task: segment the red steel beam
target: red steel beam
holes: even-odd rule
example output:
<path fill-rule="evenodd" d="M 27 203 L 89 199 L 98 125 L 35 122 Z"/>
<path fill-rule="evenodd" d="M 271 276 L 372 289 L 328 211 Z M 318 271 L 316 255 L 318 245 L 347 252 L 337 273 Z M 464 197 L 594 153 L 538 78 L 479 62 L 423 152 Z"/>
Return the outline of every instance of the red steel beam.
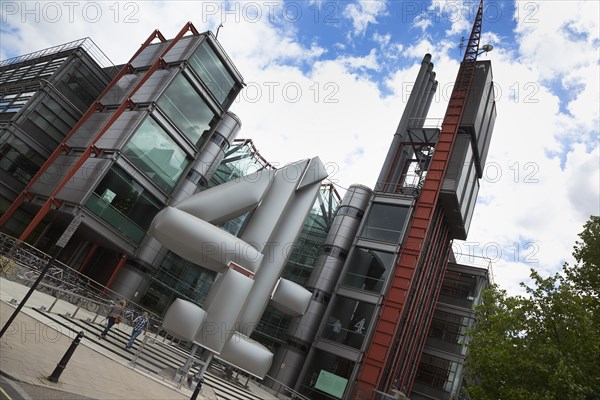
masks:
<path fill-rule="evenodd" d="M 406 346 L 406 355 L 404 363 L 398 362 L 394 366 L 394 371 L 391 378 L 399 377 L 398 382 L 398 386 L 408 395 L 412 386 L 422 350 L 426 341 L 426 336 L 434 312 L 437 299 L 437 294 L 442 283 L 450 247 L 448 239 L 449 232 L 446 225 L 439 233 L 436 239 L 437 249 L 432 250 L 432 278 L 425 299 L 421 306 L 423 311 L 420 315 L 416 332 L 413 337 L 405 337 L 400 347 L 402 349 Z"/>
<path fill-rule="evenodd" d="M 130 91 L 126 98 L 112 115 L 103 125 L 94 138 L 77 160 L 69 169 L 63 178 L 55 188 L 31 222 L 21 235 L 19 239 L 24 241 L 49 212 L 54 198 L 65 186 L 95 150 L 95 146 L 97 142 L 127 108 L 134 106 L 131 98 L 137 91 L 158 68 L 166 65 L 163 58 L 171 49 L 189 30 L 195 35 L 200 35 L 191 22 L 188 22 L 157 58 L 137 83 Z"/>
<path fill-rule="evenodd" d="M 415 292 L 409 295 L 409 306 L 405 312 L 406 318 L 406 323 L 400 328 L 398 340 L 398 344 L 394 347 L 398 349 L 398 353 L 394 355 L 395 359 L 387 371 L 390 371 L 388 382 L 394 379 L 397 375 L 398 369 L 402 369 L 406 360 L 413 358 L 412 349 L 417 341 L 421 339 L 419 335 L 422 327 L 425 323 L 424 319 L 430 306 L 430 295 L 437 276 L 439 274 L 437 260 L 439 246 L 447 246 L 444 242 L 445 235 L 444 234 L 447 229 L 443 220 L 443 212 L 439 206 L 436 211 L 435 222 L 429 242 L 422 267 L 423 272 L 419 279 L 414 282 L 413 287 L 416 285 Z"/>
<path fill-rule="evenodd" d="M 440 258 L 442 273 L 438 274 L 434 287 L 434 292 L 431 298 L 433 306 L 431 309 L 431 315 L 425 326 L 423 326 L 424 330 L 424 334 L 428 333 L 429 331 L 436 305 L 438 300 L 446 270 L 450 248 L 448 247 L 440 254 Z M 406 392 L 410 395 L 422 353 L 426 343 L 427 338 L 423 336 L 421 343 L 415 348 L 416 356 L 413 363 L 407 369 L 406 373 L 403 377 L 403 382 L 406 382 L 407 387 Z M 450 233 L 446 230 L 446 239 Z"/>
<path fill-rule="evenodd" d="M 159 38 L 161 41 L 165 41 L 164 36 L 156 29 L 141 46 L 127 64 L 123 67 L 106 87 L 66 136 L 61 143 L 54 150 L 42 166 L 34 176 L 27 184 L 0 219 L 0 226 L 3 226 L 14 213 L 21 205 L 24 201 L 26 197 L 34 197 L 29 195 L 30 190 L 39 179 L 49 168 L 60 155 L 63 151 L 68 152 L 67 142 L 73 135 L 95 111 L 104 107 L 99 100 L 103 98 L 128 71 L 131 63 L 155 38 Z"/>
<path fill-rule="evenodd" d="M 120 259 L 117 265 L 114 269 L 105 286 L 103 293 L 107 293 L 107 289 L 111 288 L 111 286 L 115 279 L 118 274 L 127 261 L 129 256 L 125 253 Z"/>

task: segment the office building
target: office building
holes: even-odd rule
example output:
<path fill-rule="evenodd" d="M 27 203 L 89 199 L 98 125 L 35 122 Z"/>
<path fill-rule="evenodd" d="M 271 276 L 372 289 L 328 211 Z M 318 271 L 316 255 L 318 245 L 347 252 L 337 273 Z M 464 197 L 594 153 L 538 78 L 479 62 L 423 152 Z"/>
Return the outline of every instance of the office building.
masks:
<path fill-rule="evenodd" d="M 482 9 L 481 4 L 442 126 L 430 125 L 426 117 L 437 86 L 430 54 L 425 57 L 374 189 L 353 184 L 339 201 L 332 187 L 322 186 L 282 276 L 305 287 L 311 294 L 305 314 L 290 318 L 280 310 L 268 308 L 251 336 L 275 352 L 269 375 L 313 399 L 361 399 L 386 398 L 402 393 L 416 399 L 450 399 L 459 397 L 465 347 L 460 341 L 465 327 L 472 323 L 474 306 L 487 279 L 487 272 L 449 262 L 451 240 L 467 238 L 496 116 L 490 61 L 478 61 Z M 19 184 L 3 185 L 2 229 L 48 251 L 74 215 L 85 221 L 61 256 L 63 261 L 160 314 L 177 298 L 203 304 L 217 274 L 170 251 L 147 232 L 155 214 L 199 192 L 230 182 L 246 172 L 272 168 L 248 141 L 235 141 L 242 122 L 228 109 L 243 86 L 243 78 L 210 32 L 200 34 L 188 24 L 176 38 L 167 41 L 157 30 L 118 73 L 97 67 L 106 76 L 90 109 L 71 121 L 71 129 L 56 152 L 49 144 L 37 167 Z M 15 152 L 6 152 L 1 170 L 16 179 L 23 166 Z M 223 222 L 222 228 L 235 235 L 244 235 L 245 215 Z M 14 108 L 16 96 L 3 104 L 5 111 Z M 13 71 L 20 60 L 0 65 Z M 35 104 L 25 101 L 23 113 Z"/>

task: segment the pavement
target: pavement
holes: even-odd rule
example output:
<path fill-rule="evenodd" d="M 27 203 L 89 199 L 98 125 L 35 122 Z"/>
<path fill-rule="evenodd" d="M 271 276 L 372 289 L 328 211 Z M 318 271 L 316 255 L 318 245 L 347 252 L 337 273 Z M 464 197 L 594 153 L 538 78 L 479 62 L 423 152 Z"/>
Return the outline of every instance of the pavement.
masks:
<path fill-rule="evenodd" d="M 104 340 L 100 341 L 95 335 L 84 336 L 61 375 L 57 383 L 52 383 L 48 379 L 71 344 L 78 330 L 76 324 L 70 329 L 63 324 L 58 324 L 51 314 L 44 314 L 35 309 L 43 306 L 47 309 L 55 302 L 52 313 L 61 314 L 77 312 L 76 317 L 80 319 L 93 319 L 96 315 L 62 300 L 58 300 L 47 294 L 35 291 L 0 341 L 0 375 L 20 383 L 25 392 L 21 398 L 38 399 L 60 398 L 79 399 L 148 399 L 167 400 L 190 399 L 192 392 L 188 387 L 179 385 L 171 379 L 150 372 L 132 364 L 107 347 Z M 250 381 L 248 395 L 234 388 L 219 388 L 227 383 L 205 384 L 197 398 L 206 400 L 237 399 L 277 399 Z M 15 300 L 20 301 L 28 290 L 26 286 L 0 278 L 0 322 L 2 327 L 16 308 Z M 112 328 L 110 335 L 120 333 L 128 336 L 130 327 L 121 324 Z M 230 398 L 220 393 L 233 393 Z M 57 390 L 57 397 L 51 396 Z"/>

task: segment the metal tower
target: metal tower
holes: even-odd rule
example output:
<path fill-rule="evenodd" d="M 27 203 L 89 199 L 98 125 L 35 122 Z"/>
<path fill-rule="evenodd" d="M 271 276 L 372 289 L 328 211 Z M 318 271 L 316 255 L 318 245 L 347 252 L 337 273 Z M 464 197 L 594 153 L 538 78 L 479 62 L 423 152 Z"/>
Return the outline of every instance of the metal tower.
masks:
<path fill-rule="evenodd" d="M 434 151 L 429 163 L 427 173 L 413 212 L 388 291 L 385 297 L 370 345 L 362 360 L 362 366 L 351 398 L 357 399 L 372 398 L 374 390 L 389 392 L 393 389 L 406 393 L 410 393 L 427 331 L 445 271 L 451 240 L 454 236 L 448 222 L 448 209 L 443 206 L 440 196 L 459 130 L 466 133 L 463 118 L 475 73 L 481 33 L 483 4 L 481 0 L 465 53 L 456 80 Z M 474 148 L 477 148 L 477 138 L 473 137 Z"/>

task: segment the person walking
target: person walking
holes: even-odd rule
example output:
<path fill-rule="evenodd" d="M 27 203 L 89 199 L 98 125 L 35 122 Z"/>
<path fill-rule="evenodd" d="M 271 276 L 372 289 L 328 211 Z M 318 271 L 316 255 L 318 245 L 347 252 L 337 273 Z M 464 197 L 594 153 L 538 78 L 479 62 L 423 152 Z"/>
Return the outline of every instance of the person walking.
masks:
<path fill-rule="evenodd" d="M 107 324 L 105 328 L 99 336 L 99 339 L 105 339 L 108 332 L 112 327 L 116 323 L 120 323 L 121 316 L 124 310 L 127 302 L 123 299 L 119 301 L 119 303 L 111 308 L 107 317 Z"/>
<path fill-rule="evenodd" d="M 143 312 L 143 314 L 134 319 L 133 324 L 133 330 L 130 339 L 126 345 L 126 349 L 131 349 L 137 337 L 142 331 L 146 334 L 149 323 L 149 316 L 148 312 Z"/>

